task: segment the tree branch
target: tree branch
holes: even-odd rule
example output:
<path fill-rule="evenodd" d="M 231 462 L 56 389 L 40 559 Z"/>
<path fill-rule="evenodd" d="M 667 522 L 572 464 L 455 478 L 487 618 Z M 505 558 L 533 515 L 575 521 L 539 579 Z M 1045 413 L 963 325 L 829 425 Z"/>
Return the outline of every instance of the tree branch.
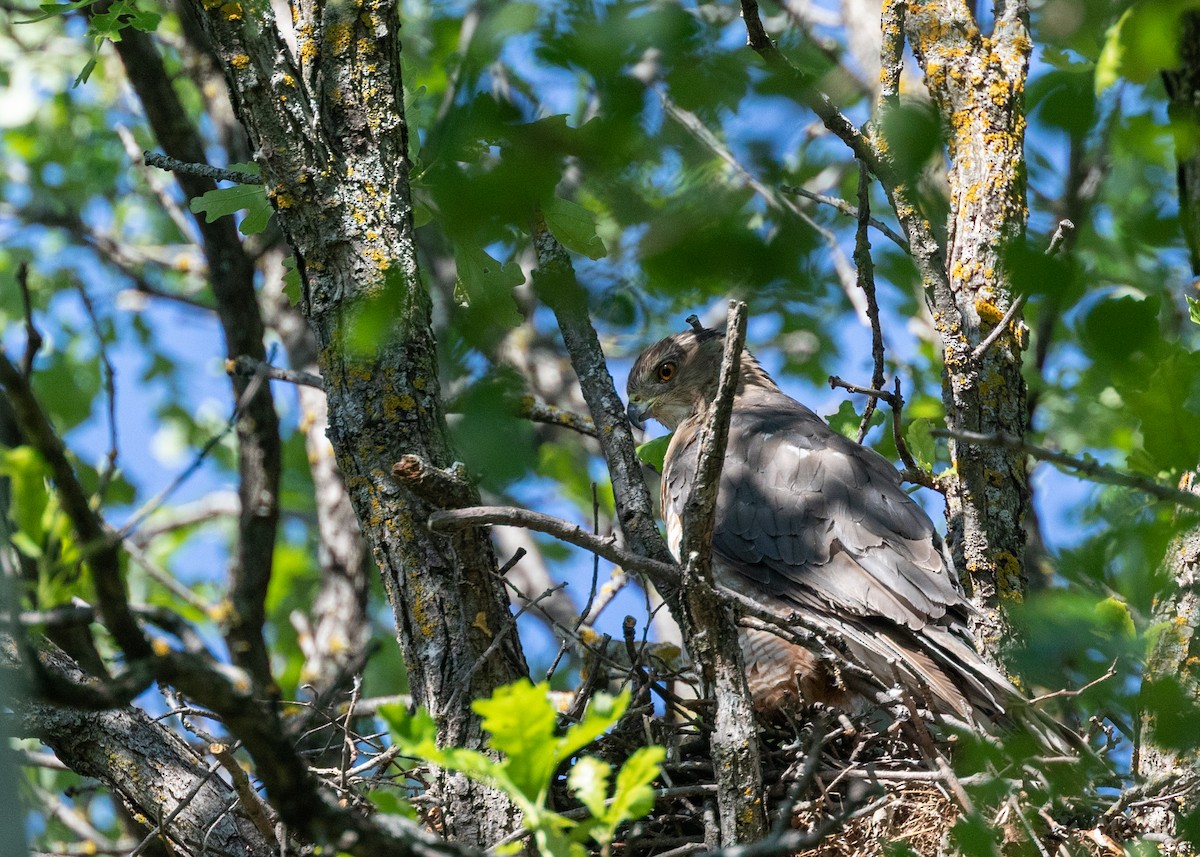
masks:
<path fill-rule="evenodd" d="M 226 360 L 225 368 L 228 374 L 248 378 L 252 378 L 260 374 L 271 379 L 314 388 L 324 391 L 324 383 L 322 378 L 314 373 L 273 366 L 267 362 L 243 355 Z"/>
<path fill-rule="evenodd" d="M 644 574 L 660 587 L 678 587 L 680 578 L 679 569 L 675 564 L 649 558 L 621 547 L 613 536 L 598 536 L 569 521 L 517 507 L 501 506 L 478 506 L 467 508 L 435 511 L 429 516 L 428 525 L 432 531 L 445 533 L 488 525 L 507 525 L 521 527 L 550 535 L 596 554 L 630 571 Z"/>
<path fill-rule="evenodd" d="M 683 566 L 683 596 L 689 619 L 688 646 L 700 669 L 706 696 L 716 700 L 714 729 L 708 738 L 716 777 L 721 842 L 725 845 L 758 840 L 768 831 L 762 793 L 762 768 L 753 706 L 746 679 L 746 672 L 737 627 L 718 596 L 712 565 L 712 541 L 716 518 L 716 505 L 736 389 L 739 383 L 746 328 L 746 304 L 730 301 L 718 389 L 696 441 L 698 451 L 693 481 L 683 505 L 680 556 Z"/>
<path fill-rule="evenodd" d="M 1154 498 L 1200 512 L 1200 495 L 1178 489 L 1158 482 L 1150 478 L 1118 469 L 1089 458 L 1081 458 L 1035 445 L 1015 436 L 999 433 L 986 433 L 935 429 L 931 432 L 936 436 L 951 438 L 976 446 L 1001 448 L 1022 453 L 1036 459 L 1054 464 L 1096 482 L 1130 488 L 1148 494 Z"/>
<path fill-rule="evenodd" d="M 841 199 L 824 194 L 813 192 L 799 186 L 782 185 L 778 188 L 782 193 L 800 196 L 818 203 L 830 206 L 841 213 L 857 219 L 858 212 L 856 207 Z M 911 254 L 911 248 L 908 241 L 887 224 L 873 217 L 869 217 L 868 223 L 888 238 L 907 254 Z"/>
<path fill-rule="evenodd" d="M 262 185 L 262 177 L 252 173 L 219 168 L 211 166 L 206 163 L 190 163 L 162 154 L 149 151 L 144 151 L 144 164 L 172 172 L 210 179 L 214 181 L 228 181 L 241 184 L 254 185 Z"/>
<path fill-rule="evenodd" d="M 634 551 L 665 565 L 673 561 L 658 529 L 650 496 L 645 484 L 630 429 L 621 400 L 617 394 L 597 336 L 589 318 L 586 293 L 576 280 L 568 254 L 550 232 L 539 213 L 533 225 L 534 244 L 539 268 L 534 273 L 534 286 L 539 297 L 553 310 L 594 423 L 613 486 L 617 516 L 624 534 Z"/>
<path fill-rule="evenodd" d="M 261 383 L 247 396 L 255 379 L 232 375 L 234 400 L 245 401 L 237 422 L 240 509 L 237 540 L 230 565 L 229 608 L 225 630 L 233 660 L 244 667 L 265 690 L 274 686 L 262 628 L 265 620 L 265 598 L 271 574 L 279 513 L 278 495 L 281 466 L 279 427 L 269 385 Z M 264 328 L 254 288 L 254 265 L 243 247 L 231 217 L 212 220 L 196 212 L 193 216 L 200 235 L 229 359 L 244 355 L 265 362 Z M 197 165 L 205 160 L 203 142 L 179 99 L 152 38 L 133 28 L 127 28 L 115 46 L 152 129 L 169 158 Z M 212 178 L 185 171 L 174 173 L 186 197 L 195 198 L 216 187 Z"/>
<path fill-rule="evenodd" d="M 518 413 L 522 417 L 534 422 L 562 427 L 593 438 L 599 438 L 599 434 L 593 420 L 586 416 L 538 401 L 532 397 L 522 397 Z"/>
<path fill-rule="evenodd" d="M 36 399 L 27 379 L 4 355 L 0 353 L 0 383 L 4 388 L 23 436 L 40 454 L 50 468 L 63 509 L 83 544 L 90 550 L 89 561 L 99 608 L 107 627 L 124 653 L 133 661 L 150 657 L 153 650 L 129 608 L 128 598 L 117 549 L 98 516 L 91 508 L 89 499 L 66 456 L 66 449 Z"/>
<path fill-rule="evenodd" d="M 134 814 L 148 820 L 171 817 L 162 827 L 162 838 L 182 855 L 210 854 L 214 857 L 266 857 L 277 852 L 272 842 L 257 830 L 244 809 L 234 804 L 234 791 L 171 731 L 135 707 L 101 712 L 21 701 L 15 710 L 25 734 L 35 735 L 55 751 L 58 758 L 79 775 L 99 778 Z M 80 685 L 88 680 L 63 654 L 43 652 L 46 669 L 63 682 Z M 0 644 L 0 660 L 7 660 L 8 647 Z"/>
<path fill-rule="evenodd" d="M 853 256 L 857 271 L 857 285 L 866 297 L 867 314 L 872 334 L 872 347 L 873 367 L 872 384 L 873 388 L 881 388 L 884 381 L 885 353 L 874 279 L 874 269 L 868 232 L 870 213 L 869 193 L 870 189 L 870 174 L 865 162 L 859 161 L 858 205 L 854 255 Z M 879 397 L 870 396 L 865 407 L 857 438 L 857 443 L 862 444 L 868 430 Z"/>

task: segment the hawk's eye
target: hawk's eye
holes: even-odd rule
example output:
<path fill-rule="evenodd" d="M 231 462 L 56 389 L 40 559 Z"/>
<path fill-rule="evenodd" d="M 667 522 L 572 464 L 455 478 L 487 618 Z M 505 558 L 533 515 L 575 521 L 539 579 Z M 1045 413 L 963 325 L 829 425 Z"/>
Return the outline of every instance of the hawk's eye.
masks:
<path fill-rule="evenodd" d="M 660 365 L 657 371 L 658 379 L 662 382 L 670 382 L 676 373 L 676 363 L 668 361 Z"/>

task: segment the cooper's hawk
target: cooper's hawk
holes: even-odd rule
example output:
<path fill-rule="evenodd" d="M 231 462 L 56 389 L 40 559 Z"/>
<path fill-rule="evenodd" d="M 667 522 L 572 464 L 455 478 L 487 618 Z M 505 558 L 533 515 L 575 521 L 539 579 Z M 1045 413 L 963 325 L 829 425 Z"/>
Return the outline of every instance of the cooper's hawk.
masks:
<path fill-rule="evenodd" d="M 1006 709 L 1024 702 L 1013 686 L 975 651 L 965 622 L 972 608 L 961 592 L 930 518 L 902 489 L 898 473 L 883 457 L 834 431 L 810 409 L 784 394 L 748 352 L 743 353 L 717 501 L 713 553 L 717 583 L 748 595 L 783 617 L 797 613 L 843 640 L 850 654 L 887 688 L 899 682 L 922 708 L 963 723 L 985 725 L 1006 720 Z M 678 556 L 682 534 L 681 515 L 697 466 L 699 432 L 716 393 L 724 335 L 695 325 L 697 329 L 666 338 L 641 353 L 628 380 L 629 418 L 638 426 L 647 415 L 675 431 L 665 457 L 661 487 L 662 512 L 671 549 Z M 828 701 L 841 692 L 811 653 L 768 632 L 743 629 L 741 639 L 751 692 L 758 708 L 778 708 L 795 700 Z M 869 696 L 876 691 L 849 673 L 844 681 L 851 691 Z"/>

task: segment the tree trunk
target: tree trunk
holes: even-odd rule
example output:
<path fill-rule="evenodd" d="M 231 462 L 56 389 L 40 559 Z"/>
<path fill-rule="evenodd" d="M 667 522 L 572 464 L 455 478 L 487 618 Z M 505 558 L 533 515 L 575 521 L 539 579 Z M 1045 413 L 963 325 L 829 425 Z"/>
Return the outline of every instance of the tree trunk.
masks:
<path fill-rule="evenodd" d="M 391 479 L 392 463 L 412 453 L 441 468 L 452 463 L 439 388 L 429 298 L 421 284 L 412 232 L 407 127 L 403 116 L 398 13 L 394 3 L 370 2 L 354 7 L 299 2 L 295 26 L 299 58 L 291 56 L 268 5 L 212 4 L 193 0 L 189 7 L 202 22 L 224 64 L 235 106 L 256 150 L 267 191 L 294 252 L 303 283 L 302 308 L 316 336 L 329 405 L 329 434 L 358 519 L 370 542 L 392 604 L 414 699 L 434 714 L 443 743 L 478 748 L 483 740 L 470 702 L 527 673 L 487 535 L 476 530 L 452 537 L 433 536 L 424 525 L 432 506 Z M 516 818 L 504 798 L 459 776 L 444 776 L 436 785 L 445 832 L 456 838 L 487 845 L 512 829 Z M 484 662 L 481 658 L 497 634 L 506 638 Z"/>
<path fill-rule="evenodd" d="M 1005 320 L 1011 327 L 980 354 L 980 345 L 1003 318 L 1015 299 L 1004 259 L 1005 247 L 1023 236 L 1027 214 L 1023 147 L 1025 126 L 1023 95 L 1031 46 L 1024 2 L 997 3 L 994 33 L 985 38 L 963 0 L 944 0 L 907 6 L 906 32 L 949 132 L 949 185 L 951 210 L 945 259 L 947 280 L 935 287 L 931 297 L 934 322 L 942 340 L 944 367 L 943 397 L 949 430 L 1022 436 L 1026 425 L 1026 386 L 1021 374 L 1020 317 Z M 973 630 L 983 653 L 998 663 L 1003 642 L 1012 638 L 1002 606 L 1022 599 L 1026 586 L 1023 519 L 1030 499 L 1024 455 L 1007 449 L 977 446 L 951 439 L 949 453 L 958 473 L 947 496 L 949 537 L 960 572 L 974 584 L 973 600 L 982 610 Z"/>

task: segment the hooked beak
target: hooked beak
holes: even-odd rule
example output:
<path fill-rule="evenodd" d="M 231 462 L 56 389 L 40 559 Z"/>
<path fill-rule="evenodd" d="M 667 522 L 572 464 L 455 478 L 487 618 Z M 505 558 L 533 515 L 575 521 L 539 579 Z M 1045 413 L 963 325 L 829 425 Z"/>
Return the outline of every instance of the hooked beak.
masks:
<path fill-rule="evenodd" d="M 627 417 L 630 423 L 636 428 L 640 430 L 645 430 L 645 418 L 648 413 L 650 407 L 649 403 L 641 402 L 636 402 L 631 400 L 628 405 L 626 411 Z"/>

